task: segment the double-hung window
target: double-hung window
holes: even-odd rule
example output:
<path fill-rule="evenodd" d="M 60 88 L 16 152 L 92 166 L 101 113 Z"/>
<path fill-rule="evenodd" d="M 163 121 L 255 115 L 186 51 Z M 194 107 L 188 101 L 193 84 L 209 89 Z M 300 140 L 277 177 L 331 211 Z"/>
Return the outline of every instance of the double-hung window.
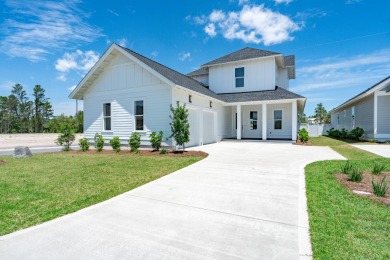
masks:
<path fill-rule="evenodd" d="M 144 104 L 143 100 L 139 100 L 141 101 L 135 101 L 134 103 L 135 109 L 134 107 L 135 115 L 134 113 L 135 119 L 135 130 L 138 131 L 143 131 L 144 129 Z"/>
<path fill-rule="evenodd" d="M 274 129 L 277 130 L 281 130 L 282 128 L 282 110 L 274 110 Z"/>
<path fill-rule="evenodd" d="M 257 111 L 250 111 L 250 126 L 251 130 L 256 130 L 257 128 L 257 120 L 258 122 L 257 115 Z"/>
<path fill-rule="evenodd" d="M 244 67 L 239 67 L 241 68 L 235 68 L 235 84 L 236 88 L 243 87 L 244 87 Z"/>
<path fill-rule="evenodd" d="M 103 106 L 103 129 L 106 131 L 110 131 L 112 130 L 111 123 L 111 103 L 104 103 Z"/>

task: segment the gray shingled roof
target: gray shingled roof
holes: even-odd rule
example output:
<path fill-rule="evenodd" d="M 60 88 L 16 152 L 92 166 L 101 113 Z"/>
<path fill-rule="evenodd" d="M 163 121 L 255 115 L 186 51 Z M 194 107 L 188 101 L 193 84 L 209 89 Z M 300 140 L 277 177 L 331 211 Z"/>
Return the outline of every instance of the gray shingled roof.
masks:
<path fill-rule="evenodd" d="M 272 52 L 273 51 L 268 51 L 247 47 L 242 49 L 214 60 L 202 65 L 201 67 L 206 67 L 212 65 L 220 64 L 230 62 L 239 61 L 249 59 L 264 57 L 269 56 L 280 55 L 280 53 Z"/>
<path fill-rule="evenodd" d="M 186 75 L 191 77 L 192 76 L 205 75 L 209 74 L 209 71 L 203 68 L 199 68 L 201 69 L 198 69 L 187 74 Z"/>
<path fill-rule="evenodd" d="M 289 56 L 284 56 L 285 66 L 295 66 L 295 55 L 287 55 Z"/>
<path fill-rule="evenodd" d="M 259 101 L 275 100 L 292 99 L 304 98 L 304 97 L 289 91 L 280 87 L 276 87 L 275 90 L 256 91 L 250 92 L 230 93 L 222 94 L 218 94 L 221 100 L 222 100 L 228 103 L 240 102 Z"/>
<path fill-rule="evenodd" d="M 376 87 L 385 81 L 389 79 L 390 79 L 390 76 L 389 76 L 385 78 L 372 86 L 355 96 L 346 101 L 332 110 L 333 111 L 340 109 L 342 107 L 349 102 L 358 97 L 366 93 L 372 89 Z"/>

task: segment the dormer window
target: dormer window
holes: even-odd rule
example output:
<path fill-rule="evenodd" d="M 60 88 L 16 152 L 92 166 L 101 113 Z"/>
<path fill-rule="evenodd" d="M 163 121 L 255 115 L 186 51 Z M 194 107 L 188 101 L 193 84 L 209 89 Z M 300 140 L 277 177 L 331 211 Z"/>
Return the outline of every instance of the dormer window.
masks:
<path fill-rule="evenodd" d="M 235 68 L 235 80 L 236 88 L 243 87 L 244 87 L 244 67 L 239 67 L 241 68 Z"/>

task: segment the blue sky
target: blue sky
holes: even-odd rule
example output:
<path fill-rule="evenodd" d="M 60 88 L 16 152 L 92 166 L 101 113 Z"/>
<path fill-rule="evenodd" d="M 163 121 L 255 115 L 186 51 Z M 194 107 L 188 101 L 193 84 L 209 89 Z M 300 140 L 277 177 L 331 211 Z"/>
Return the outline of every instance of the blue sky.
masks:
<path fill-rule="evenodd" d="M 36 83 L 44 87 L 55 108 L 55 114 L 73 114 L 75 110 L 75 101 L 67 99 L 71 88 L 76 85 L 112 42 L 118 43 L 183 73 L 187 73 L 215 58 L 248 46 L 287 54 L 296 54 L 296 79 L 290 81 L 290 90 L 308 98 L 305 111 L 307 115 L 313 114 L 316 104 L 320 102 L 329 110 L 372 85 L 390 74 L 390 18 L 388 14 L 390 2 L 385 0 L 341 0 L 335 1 L 286 0 L 252 1 L 247 0 L 203 1 L 124 1 L 120 0 L 106 1 L 37 1 L 7 0 L 0 3 L 0 95 L 8 95 L 14 83 L 21 83 L 30 93 Z"/>

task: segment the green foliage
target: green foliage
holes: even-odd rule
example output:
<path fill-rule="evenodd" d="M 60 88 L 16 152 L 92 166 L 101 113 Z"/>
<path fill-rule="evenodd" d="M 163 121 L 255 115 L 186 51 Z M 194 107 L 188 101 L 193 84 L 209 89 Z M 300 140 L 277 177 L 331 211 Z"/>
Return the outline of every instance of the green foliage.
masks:
<path fill-rule="evenodd" d="M 316 121 L 320 124 L 326 124 L 330 123 L 330 115 L 325 108 L 322 103 L 319 103 L 315 109 L 315 115 Z"/>
<path fill-rule="evenodd" d="M 82 133 L 83 131 L 83 111 L 79 111 L 76 115 L 77 116 L 67 116 L 63 114 L 58 116 L 53 117 L 48 124 L 48 132 L 55 133 L 59 132 L 60 126 L 62 124 L 66 122 L 66 123 L 70 124 L 75 133 Z"/>
<path fill-rule="evenodd" d="M 358 127 L 357 127 L 350 131 L 350 132 L 344 128 L 340 130 L 336 130 L 333 128 L 332 128 L 328 130 L 327 131 L 328 136 L 330 137 L 342 139 L 359 140 L 364 135 L 364 131 L 362 128 Z"/>
<path fill-rule="evenodd" d="M 117 136 L 116 136 L 112 138 L 109 142 L 112 147 L 113 150 L 118 153 L 119 152 L 121 151 L 121 142 L 119 137 Z"/>
<path fill-rule="evenodd" d="M 355 182 L 361 182 L 363 178 L 363 171 L 358 168 L 356 168 L 354 167 L 350 173 L 349 176 L 349 180 Z"/>
<path fill-rule="evenodd" d="M 173 137 L 176 142 L 176 144 L 183 147 L 183 152 L 185 149 L 185 143 L 188 143 L 190 140 L 190 132 L 189 130 L 190 126 L 188 120 L 188 111 L 185 106 L 186 105 L 180 106 L 179 102 L 177 102 L 177 106 L 175 109 L 172 105 L 171 110 L 172 115 L 170 116 L 171 120 L 171 134 L 170 138 Z"/>
<path fill-rule="evenodd" d="M 153 148 L 153 149 L 158 151 L 160 149 L 162 141 L 163 135 L 163 131 L 159 131 L 158 135 L 156 132 L 152 132 L 150 135 L 150 141 L 151 145 Z"/>
<path fill-rule="evenodd" d="M 373 168 L 372 173 L 375 175 L 380 175 L 385 168 L 385 166 L 384 165 L 380 165 L 376 163 L 375 164 Z"/>
<path fill-rule="evenodd" d="M 387 183 L 387 179 L 385 175 L 380 181 L 376 182 L 372 179 L 372 183 L 373 193 L 375 196 L 381 197 L 385 197 L 386 193 L 388 189 Z"/>
<path fill-rule="evenodd" d="M 79 140 L 79 144 L 81 152 L 82 151 L 88 151 L 90 147 L 90 143 L 88 139 L 87 138 L 83 138 Z"/>
<path fill-rule="evenodd" d="M 129 145 L 132 153 L 137 153 L 139 152 L 139 148 L 141 143 L 141 137 L 140 133 L 136 132 L 133 132 L 129 139 Z"/>
<path fill-rule="evenodd" d="M 349 175 L 351 174 L 353 169 L 353 165 L 351 164 L 349 160 L 348 160 L 346 164 L 344 164 L 341 168 L 341 172 L 344 174 Z"/>
<path fill-rule="evenodd" d="M 306 129 L 304 128 L 303 128 L 299 130 L 298 134 L 299 138 L 302 142 L 303 143 L 304 143 L 308 142 L 309 138 L 309 135 Z"/>
<path fill-rule="evenodd" d="M 306 114 L 302 112 L 303 113 L 298 113 L 298 122 L 301 123 L 307 123 L 307 118 Z"/>
<path fill-rule="evenodd" d="M 105 140 L 104 139 L 102 135 L 97 133 L 96 133 L 94 137 L 95 147 L 95 148 L 97 152 L 101 152 L 103 149 Z"/>
<path fill-rule="evenodd" d="M 163 147 L 160 151 L 160 154 L 168 154 L 169 152 L 170 151 L 164 148 Z"/>
<path fill-rule="evenodd" d="M 56 141 L 56 144 L 63 146 L 63 150 L 65 151 L 69 151 L 70 150 L 70 146 L 73 142 L 75 139 L 75 135 L 72 129 L 69 124 L 66 123 L 61 126 L 61 131 L 60 129 L 61 134 L 58 137 Z"/>

